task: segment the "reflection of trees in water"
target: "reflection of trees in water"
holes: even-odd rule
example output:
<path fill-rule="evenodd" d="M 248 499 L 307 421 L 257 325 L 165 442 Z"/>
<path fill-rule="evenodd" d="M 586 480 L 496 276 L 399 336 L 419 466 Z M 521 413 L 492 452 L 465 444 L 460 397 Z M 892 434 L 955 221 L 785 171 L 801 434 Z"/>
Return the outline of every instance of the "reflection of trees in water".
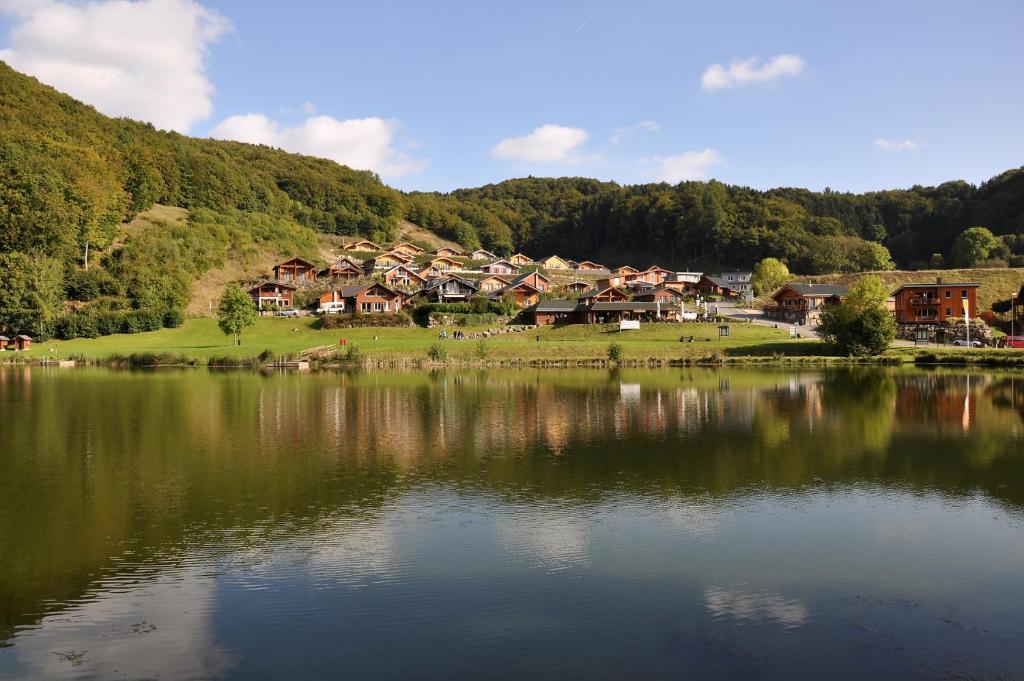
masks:
<path fill-rule="evenodd" d="M 260 376 L 246 373 L 149 373 L 0 371 L 0 546 L 11 548 L 0 562 L 0 583 L 8 585 L 0 636 L 48 601 L 80 596 L 125 545 L 133 547 L 135 565 L 184 552 L 189 546 L 235 527 L 255 544 L 282 528 L 311 528 L 340 514 L 370 514 L 414 485 L 435 484 L 462 490 L 496 492 L 518 503 L 590 503 L 612 494 L 672 496 L 681 501 L 828 484 L 869 483 L 961 494 L 978 488 L 1010 504 L 1024 504 L 1019 485 L 1004 485 L 1024 478 L 1024 466 L 1017 438 L 1022 403 L 1013 384 L 960 373 L 894 372 L 872 367 L 804 373 L 741 371 L 512 371 L 421 374 L 377 373 Z"/>

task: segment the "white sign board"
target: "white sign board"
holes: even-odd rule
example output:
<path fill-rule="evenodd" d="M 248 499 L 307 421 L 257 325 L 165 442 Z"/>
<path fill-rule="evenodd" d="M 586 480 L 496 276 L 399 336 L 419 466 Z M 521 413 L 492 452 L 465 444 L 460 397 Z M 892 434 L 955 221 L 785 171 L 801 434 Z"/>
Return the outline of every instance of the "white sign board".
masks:
<path fill-rule="evenodd" d="M 640 330 L 640 320 L 619 320 L 619 331 L 630 330 Z"/>
<path fill-rule="evenodd" d="M 679 314 L 682 321 L 695 321 L 697 318 L 697 312 L 683 312 Z"/>

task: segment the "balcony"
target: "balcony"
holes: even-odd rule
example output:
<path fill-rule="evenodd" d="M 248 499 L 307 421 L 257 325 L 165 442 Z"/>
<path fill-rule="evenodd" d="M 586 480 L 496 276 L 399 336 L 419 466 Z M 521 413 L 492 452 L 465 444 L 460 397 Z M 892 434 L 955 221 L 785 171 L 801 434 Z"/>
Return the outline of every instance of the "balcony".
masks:
<path fill-rule="evenodd" d="M 919 296 L 912 296 L 909 301 L 909 305 L 918 307 L 925 306 L 938 306 L 941 304 L 941 300 L 937 297 Z"/>

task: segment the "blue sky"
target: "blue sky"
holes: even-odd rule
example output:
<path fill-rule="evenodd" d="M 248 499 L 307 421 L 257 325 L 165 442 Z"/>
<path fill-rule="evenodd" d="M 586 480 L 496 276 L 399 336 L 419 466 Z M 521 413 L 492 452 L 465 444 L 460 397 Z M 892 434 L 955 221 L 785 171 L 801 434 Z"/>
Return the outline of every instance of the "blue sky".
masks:
<path fill-rule="evenodd" d="M 627 183 L 708 178 L 757 187 L 798 186 L 859 191 L 961 179 L 977 182 L 1024 162 L 1024 2 L 846 2 L 363 2 L 357 3 L 154 0 L 81 4 L 51 0 L 0 0 L 0 58 L 112 114 L 141 118 L 194 134 L 258 141 L 371 168 L 400 189 L 446 190 L 526 175 L 584 175 Z"/>

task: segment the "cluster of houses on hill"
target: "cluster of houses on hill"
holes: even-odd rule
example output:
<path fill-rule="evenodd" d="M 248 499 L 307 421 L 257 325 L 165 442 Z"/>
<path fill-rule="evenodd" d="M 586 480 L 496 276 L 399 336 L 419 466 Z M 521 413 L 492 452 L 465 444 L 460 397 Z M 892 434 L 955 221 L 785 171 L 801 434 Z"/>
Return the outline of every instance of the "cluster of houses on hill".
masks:
<path fill-rule="evenodd" d="M 274 265 L 272 278 L 258 283 L 249 290 L 259 310 L 292 310 L 297 289 L 329 289 L 319 297 L 316 310 L 326 313 L 394 313 L 414 302 L 453 303 L 481 297 L 513 301 L 520 308 L 527 309 L 536 324 L 613 322 L 623 319 L 674 320 L 691 319 L 702 311 L 699 304 L 686 304 L 718 298 L 752 300 L 751 273 L 738 271 L 715 274 L 673 271 L 654 265 L 642 270 L 627 265 L 612 269 L 591 261 L 577 262 L 554 255 L 535 260 L 521 253 L 503 258 L 481 248 L 468 254 L 446 246 L 430 252 L 408 241 L 386 248 L 368 240 L 358 240 L 345 245 L 345 252 L 369 255 L 364 260 L 345 255 L 324 269 L 299 257 Z M 975 319 L 978 283 L 943 283 L 940 279 L 933 283 L 906 284 L 895 290 L 888 303 L 899 324 L 937 324 L 966 314 Z M 786 284 L 774 292 L 764 310 L 766 317 L 791 324 L 816 326 L 823 310 L 845 298 L 846 286 L 809 282 Z M 586 280 L 572 277 L 573 273 L 587 274 Z M 561 283 L 552 283 L 556 273 L 560 275 Z"/>

